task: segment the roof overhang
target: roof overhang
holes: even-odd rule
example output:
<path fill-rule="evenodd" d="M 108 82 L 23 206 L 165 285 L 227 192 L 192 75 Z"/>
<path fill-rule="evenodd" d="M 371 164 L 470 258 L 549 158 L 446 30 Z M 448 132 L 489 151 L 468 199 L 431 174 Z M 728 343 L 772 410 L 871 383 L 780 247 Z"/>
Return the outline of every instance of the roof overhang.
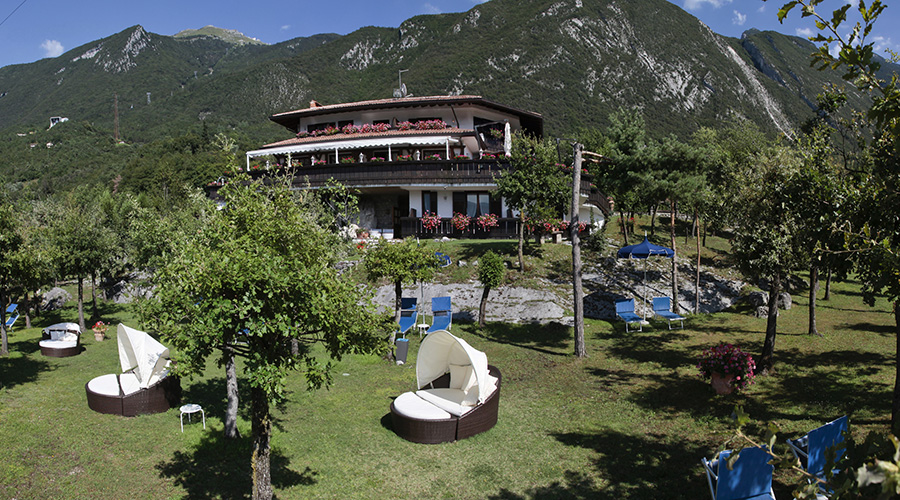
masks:
<path fill-rule="evenodd" d="M 245 155 L 249 158 L 268 155 L 281 155 L 297 153 L 310 153 L 324 151 L 332 152 L 336 150 L 349 150 L 371 148 L 401 146 L 429 146 L 451 144 L 460 144 L 459 136 L 437 135 L 435 136 L 419 136 L 385 137 L 355 140 L 351 141 L 346 140 L 321 142 L 291 145 L 248 151 Z"/>

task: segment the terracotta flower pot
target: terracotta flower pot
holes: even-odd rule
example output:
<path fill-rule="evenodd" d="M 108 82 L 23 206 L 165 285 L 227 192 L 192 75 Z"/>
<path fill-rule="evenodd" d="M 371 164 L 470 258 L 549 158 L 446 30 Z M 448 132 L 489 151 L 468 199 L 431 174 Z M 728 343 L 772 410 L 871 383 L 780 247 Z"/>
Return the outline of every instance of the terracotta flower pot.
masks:
<path fill-rule="evenodd" d="M 718 395 L 723 395 L 730 394 L 735 390 L 731 383 L 734 377 L 735 376 L 730 374 L 726 375 L 716 372 L 711 373 L 711 384 Z"/>
<path fill-rule="evenodd" d="M 104 333 L 102 332 L 94 332 L 94 335 L 95 341 L 103 341 L 105 337 Z"/>

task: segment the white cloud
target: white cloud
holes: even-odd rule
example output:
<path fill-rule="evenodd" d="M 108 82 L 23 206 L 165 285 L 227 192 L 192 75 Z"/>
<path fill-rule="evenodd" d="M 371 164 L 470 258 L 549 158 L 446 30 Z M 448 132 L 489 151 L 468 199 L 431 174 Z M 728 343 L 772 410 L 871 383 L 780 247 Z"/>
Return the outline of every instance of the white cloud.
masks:
<path fill-rule="evenodd" d="M 884 57 L 888 58 L 888 56 L 885 52 L 886 49 L 890 49 L 895 51 L 899 50 L 897 45 L 890 37 L 876 36 L 871 40 L 874 44 L 874 52 Z"/>
<path fill-rule="evenodd" d="M 285 31 L 291 28 L 291 25 L 284 25 L 279 28 L 283 31 Z"/>
<path fill-rule="evenodd" d="M 57 57 L 61 55 L 65 50 L 63 45 L 59 41 L 55 40 L 51 40 L 47 39 L 40 46 L 45 52 L 45 57 Z"/>
<path fill-rule="evenodd" d="M 732 20 L 733 24 L 740 26 L 742 26 L 746 23 L 747 19 L 747 15 L 740 12 L 736 10 L 733 11 L 734 15 L 734 16 Z"/>
<path fill-rule="evenodd" d="M 808 38 L 812 36 L 814 36 L 815 32 L 813 29 L 809 28 L 798 28 L 794 31 L 796 35 L 801 37 Z"/>
<path fill-rule="evenodd" d="M 684 10 L 694 11 L 703 8 L 706 4 L 714 8 L 719 8 L 725 5 L 729 4 L 734 0 L 684 0 Z"/>
<path fill-rule="evenodd" d="M 439 14 L 443 12 L 437 7 L 430 3 L 425 3 L 423 6 L 423 10 L 425 14 Z"/>

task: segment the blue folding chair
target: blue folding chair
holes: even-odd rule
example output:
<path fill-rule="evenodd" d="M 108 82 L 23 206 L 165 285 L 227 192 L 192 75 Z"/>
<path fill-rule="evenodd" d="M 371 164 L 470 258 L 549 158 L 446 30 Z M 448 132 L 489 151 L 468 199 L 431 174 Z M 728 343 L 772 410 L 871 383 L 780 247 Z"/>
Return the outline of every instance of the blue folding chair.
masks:
<path fill-rule="evenodd" d="M 625 320 L 626 332 L 630 332 L 628 328 L 630 323 L 637 323 L 639 327 L 638 331 L 642 331 L 642 318 L 634 313 L 634 299 L 619 300 L 615 304 L 616 308 L 616 315 L 624 321 Z"/>
<path fill-rule="evenodd" d="M 14 324 L 19 317 L 19 313 L 17 310 L 17 303 L 12 303 L 6 310 L 6 314 L 7 318 L 5 323 L 5 327 L 7 331 L 11 330 Z"/>
<path fill-rule="evenodd" d="M 417 316 L 417 298 L 401 298 L 401 304 L 400 317 L 398 322 L 399 334 L 402 335 L 406 335 L 409 330 L 416 324 Z"/>
<path fill-rule="evenodd" d="M 848 429 L 848 419 L 846 415 L 810 431 L 806 435 L 794 440 L 788 439 L 787 443 L 793 453 L 799 460 L 806 471 L 820 479 L 825 480 L 826 452 L 827 448 L 835 448 L 835 464 L 841 460 L 847 448 L 841 445 L 844 441 L 844 434 Z M 820 482 L 820 489 L 826 494 L 831 493 L 824 489 Z M 840 472 L 836 468 L 833 473 Z"/>
<path fill-rule="evenodd" d="M 702 457 L 701 462 L 706 472 L 711 494 L 713 500 L 776 500 L 772 486 L 772 481 L 774 466 L 768 463 L 772 457 L 768 453 L 764 447 L 754 447 L 741 450 L 737 459 L 734 463 L 732 469 L 728 469 L 726 461 L 734 452 L 730 450 L 722 450 L 712 462 Z"/>
<path fill-rule="evenodd" d="M 440 330 L 449 330 L 452 322 L 452 310 L 451 297 L 446 296 L 444 297 L 436 297 L 432 298 L 432 310 L 433 320 L 431 325 L 426 332 L 426 334 Z"/>
<path fill-rule="evenodd" d="M 679 321 L 681 324 L 681 329 L 683 329 L 683 322 L 685 318 L 671 311 L 671 302 L 669 297 L 658 297 L 652 299 L 653 311 L 654 315 L 667 320 L 669 329 L 672 330 L 672 321 Z"/>

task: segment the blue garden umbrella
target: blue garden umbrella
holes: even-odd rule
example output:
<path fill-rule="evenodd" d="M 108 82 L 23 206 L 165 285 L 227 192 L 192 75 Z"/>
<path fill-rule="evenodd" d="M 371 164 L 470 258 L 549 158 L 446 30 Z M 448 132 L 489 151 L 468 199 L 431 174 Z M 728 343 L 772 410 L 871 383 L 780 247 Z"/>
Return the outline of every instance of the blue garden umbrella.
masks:
<path fill-rule="evenodd" d="M 644 241 L 638 244 L 625 246 L 617 251 L 617 258 L 640 259 L 647 259 L 653 256 L 659 256 L 669 258 L 673 258 L 675 254 L 675 250 L 650 243 L 645 235 Z M 646 264 L 644 267 L 644 300 L 646 303 Z M 644 319 L 646 322 L 646 305 L 643 312 Z"/>

